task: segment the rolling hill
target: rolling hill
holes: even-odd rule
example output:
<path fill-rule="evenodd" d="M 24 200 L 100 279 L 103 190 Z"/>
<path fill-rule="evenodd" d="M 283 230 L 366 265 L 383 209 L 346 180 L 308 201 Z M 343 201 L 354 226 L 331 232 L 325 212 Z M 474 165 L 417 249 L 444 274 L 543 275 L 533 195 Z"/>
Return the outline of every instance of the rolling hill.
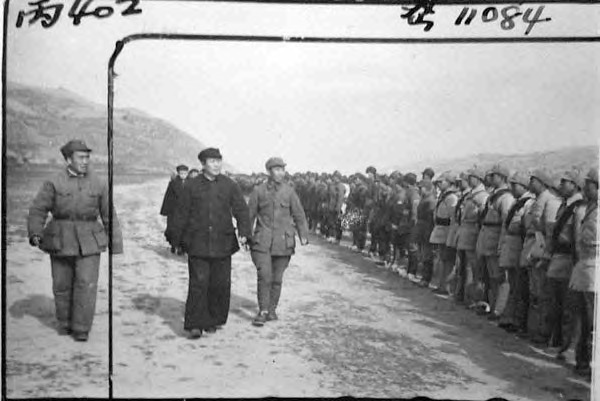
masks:
<path fill-rule="evenodd" d="M 106 105 L 95 104 L 65 89 L 45 89 L 7 82 L 6 117 L 7 121 L 7 144 L 6 155 L 8 165 L 48 165 L 64 163 L 58 148 L 71 139 L 81 138 L 94 150 L 94 164 L 107 165 L 107 110 Z M 114 171 L 171 172 L 180 162 L 198 167 L 197 153 L 205 147 L 202 143 L 169 123 L 134 109 L 114 109 Z M 224 169 L 235 173 L 235 168 L 225 163 Z"/>

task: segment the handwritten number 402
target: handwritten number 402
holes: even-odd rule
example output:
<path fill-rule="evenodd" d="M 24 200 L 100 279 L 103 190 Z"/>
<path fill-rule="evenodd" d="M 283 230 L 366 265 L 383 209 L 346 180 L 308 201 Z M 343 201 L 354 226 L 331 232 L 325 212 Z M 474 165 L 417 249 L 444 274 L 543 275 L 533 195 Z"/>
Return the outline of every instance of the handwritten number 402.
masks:
<path fill-rule="evenodd" d="M 19 11 L 16 25 L 19 29 L 23 24 L 25 17 L 30 17 L 28 23 L 30 26 L 39 21 L 42 27 L 47 28 L 52 27 L 59 19 L 65 5 L 60 3 L 49 4 L 51 0 L 38 0 L 27 3 L 31 8 L 26 11 Z M 73 25 L 80 25 L 82 18 L 92 16 L 100 19 L 110 17 L 115 12 L 112 6 L 98 6 L 92 9 L 91 8 L 93 0 L 87 0 L 82 4 L 82 0 L 75 0 L 69 10 L 68 15 L 73 21 Z M 143 11 L 138 8 L 141 0 L 115 0 L 115 4 L 129 4 L 120 14 L 124 16 L 138 14 Z"/>
<path fill-rule="evenodd" d="M 481 18 L 484 23 L 493 22 L 502 17 L 500 25 L 503 30 L 512 30 L 515 26 L 515 18 L 522 16 L 523 22 L 528 24 L 524 35 L 528 35 L 537 23 L 550 21 L 552 18 L 541 18 L 545 6 L 539 6 L 535 11 L 535 13 L 532 17 L 533 8 L 527 8 L 523 13 L 518 6 L 509 6 L 502 8 L 499 12 L 496 7 L 486 7 L 481 14 Z M 464 7 L 455 22 L 456 26 L 463 24 L 468 25 L 475 19 L 478 10 L 470 7 Z"/>

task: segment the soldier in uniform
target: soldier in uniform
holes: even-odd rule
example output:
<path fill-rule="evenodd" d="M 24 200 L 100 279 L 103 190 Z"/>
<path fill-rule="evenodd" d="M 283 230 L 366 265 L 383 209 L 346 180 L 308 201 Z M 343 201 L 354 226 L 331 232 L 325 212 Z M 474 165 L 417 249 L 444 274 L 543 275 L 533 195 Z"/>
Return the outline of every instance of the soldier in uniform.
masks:
<path fill-rule="evenodd" d="M 342 210 L 345 200 L 345 193 L 346 189 L 344 185 L 341 181 L 342 177 L 338 170 L 333 173 L 333 181 L 329 188 L 329 203 L 328 207 L 329 215 L 328 213 L 329 221 L 328 225 L 329 227 L 329 232 L 327 235 L 328 242 L 340 244 L 342 236 L 341 217 L 342 219 Z"/>
<path fill-rule="evenodd" d="M 231 283 L 231 256 L 240 249 L 239 242 L 245 247 L 251 230 L 248 209 L 240 188 L 233 180 L 221 173 L 222 163 L 222 156 L 218 148 L 206 148 L 197 155 L 203 167 L 203 173 L 187 185 L 182 197 L 182 205 L 176 216 L 176 227 L 175 238 L 182 243 L 188 254 L 189 286 L 185 309 L 184 329 L 189 331 L 190 339 L 200 338 L 204 332 L 213 333 L 226 323 L 229 311 Z M 240 239 L 238 243 L 232 219 L 235 218 Z"/>
<path fill-rule="evenodd" d="M 451 217 L 454 213 L 455 208 L 458 202 L 458 198 L 454 184 L 456 180 L 456 176 L 449 171 L 442 174 L 436 182 L 440 190 L 440 195 L 437 201 L 434 212 L 434 228 L 429 239 L 430 242 L 434 247 L 436 266 L 435 276 L 439 285 L 433 290 L 437 293 L 442 294 L 448 293 L 445 287 L 447 278 L 450 273 L 456 258 L 455 248 L 449 247 L 446 245 L 451 222 Z"/>
<path fill-rule="evenodd" d="M 467 307 L 474 307 L 477 303 L 483 299 L 482 277 L 481 270 L 476 252 L 476 248 L 479 232 L 479 216 L 483 209 L 487 200 L 488 195 L 483 183 L 485 176 L 484 170 L 476 168 L 472 168 L 467 173 L 471 190 L 464 201 L 460 224 L 457 234 L 458 237 L 457 246 L 458 251 L 464 251 L 465 259 L 465 301 Z"/>
<path fill-rule="evenodd" d="M 175 243 L 173 237 L 173 233 L 175 230 L 175 216 L 176 212 L 180 207 L 182 197 L 185 184 L 188 174 L 188 167 L 185 165 L 180 165 L 176 167 L 177 174 L 169 183 L 163 199 L 160 214 L 167 217 L 167 225 L 164 234 L 167 241 L 171 246 L 171 253 L 184 254 L 180 244 Z"/>
<path fill-rule="evenodd" d="M 422 268 L 421 280 L 419 285 L 423 287 L 428 287 L 433 275 L 433 265 L 434 261 L 433 248 L 429 240 L 434 227 L 434 211 L 436 202 L 435 191 L 432 181 L 427 180 L 422 180 L 419 184 L 421 195 L 421 199 L 418 206 L 417 213 L 417 221 L 413 233 L 414 237 L 413 242 L 417 244 L 419 249 L 419 257 Z"/>
<path fill-rule="evenodd" d="M 96 302 L 100 257 L 100 253 L 107 249 L 110 211 L 108 201 L 108 185 L 89 168 L 90 150 L 82 140 L 71 140 L 60 149 L 63 156 L 67 163 L 66 167 L 43 184 L 29 210 L 28 223 L 28 234 L 30 244 L 48 253 L 50 256 L 56 315 L 59 335 L 72 335 L 76 341 L 87 341 L 93 322 Z M 116 213 L 112 210 L 112 253 L 118 254 L 123 252 L 122 238 Z M 53 217 L 45 224 L 49 211 Z"/>
<path fill-rule="evenodd" d="M 464 171 L 457 178 L 455 184 L 457 188 L 457 202 L 453 212 L 450 218 L 450 226 L 447 238 L 446 246 L 454 249 L 456 256 L 453 270 L 448 279 L 450 285 L 450 289 L 456 303 L 464 303 L 464 296 L 465 268 L 466 258 L 464 250 L 457 250 L 458 238 L 458 232 L 460 227 L 464 201 L 470 191 L 468 176 Z"/>
<path fill-rule="evenodd" d="M 408 247 L 408 255 L 407 276 L 410 280 L 414 279 L 417 272 L 419 262 L 418 253 L 418 245 L 416 241 L 416 234 L 413 233 L 418 219 L 417 214 L 421 198 L 419 190 L 416 184 L 417 176 L 413 173 L 409 173 L 404 176 L 404 181 L 406 188 L 406 196 L 397 235 L 404 237 Z"/>
<path fill-rule="evenodd" d="M 510 175 L 508 169 L 504 166 L 497 164 L 490 170 L 491 174 L 491 184 L 493 190 L 487 201 L 481 216 L 481 228 L 476 246 L 476 252 L 480 256 L 488 275 L 489 281 L 488 297 L 491 315 L 489 316 L 491 320 L 497 320 L 502 312 L 496 308 L 499 292 L 502 285 L 502 302 L 499 304 L 505 305 L 505 301 L 508 297 L 508 285 L 506 276 L 499 267 L 499 245 L 501 241 L 502 231 L 502 226 L 514 201 L 514 198 L 508 186 L 507 181 Z"/>
<path fill-rule="evenodd" d="M 434 170 L 430 167 L 427 167 L 422 173 L 422 180 L 432 182 L 435 175 L 435 174 Z"/>
<path fill-rule="evenodd" d="M 580 225 L 586 210 L 585 202 L 581 190 L 584 184 L 583 178 L 577 170 L 563 172 L 561 179 L 561 191 L 563 201 L 557 212 L 556 222 L 553 226 L 551 240 L 549 247 L 551 258 L 547 272 L 548 284 L 551 300 L 548 323 L 551 336 L 551 347 L 559 347 L 563 345 L 563 325 L 568 321 L 569 317 L 564 315 L 571 312 L 565 309 L 569 281 L 576 261 L 576 233 L 580 231 Z"/>
<path fill-rule="evenodd" d="M 252 259 L 257 269 L 257 287 L 259 311 L 253 321 L 255 326 L 262 326 L 268 321 L 277 320 L 276 309 L 278 305 L 282 287 L 283 275 L 295 250 L 295 225 L 302 245 L 308 245 L 308 228 L 304 211 L 297 195 L 291 187 L 283 182 L 286 164 L 281 158 L 275 157 L 269 159 L 266 164 L 266 168 L 270 176 L 269 181 L 256 188 L 251 195 L 248 206 L 249 210 L 251 226 L 256 222 L 256 227 L 251 241 Z"/>
<path fill-rule="evenodd" d="M 509 286 L 509 296 L 499 321 L 499 326 L 510 332 L 526 329 L 529 283 L 526 266 L 521 265 L 520 261 L 525 235 L 525 225 L 523 217 L 529 210 L 534 201 L 534 196 L 528 191 L 529 183 L 529 177 L 522 173 L 516 172 L 509 180 L 515 201 L 509 211 L 503 226 L 503 234 L 501 235 L 499 265 L 503 273 L 507 275 Z"/>
<path fill-rule="evenodd" d="M 538 168 L 530 176 L 530 190 L 537 196 L 529 212 L 525 217 L 527 226 L 526 237 L 523 250 L 524 256 L 528 264 L 530 285 L 527 333 L 519 333 L 523 336 L 528 335 L 534 343 L 546 344 L 550 336 L 549 328 L 547 324 L 549 305 L 549 293 L 546 274 L 551 255 L 544 245 L 551 243 L 552 227 L 556 220 L 556 215 L 561 201 L 552 194 L 549 189 L 553 184 L 552 175 L 547 171 Z"/>
<path fill-rule="evenodd" d="M 575 349 L 576 373 L 590 378 L 592 354 L 595 295 L 595 273 L 597 268 L 598 242 L 597 226 L 598 216 L 598 168 L 592 168 L 585 177 L 584 191 L 587 204 L 584 216 L 576 233 L 577 243 L 577 261 L 570 278 L 567 300 L 567 307 L 572 314 L 567 337 L 572 338 L 575 332 L 579 332 L 579 338 Z M 570 341 L 565 344 L 570 345 Z"/>

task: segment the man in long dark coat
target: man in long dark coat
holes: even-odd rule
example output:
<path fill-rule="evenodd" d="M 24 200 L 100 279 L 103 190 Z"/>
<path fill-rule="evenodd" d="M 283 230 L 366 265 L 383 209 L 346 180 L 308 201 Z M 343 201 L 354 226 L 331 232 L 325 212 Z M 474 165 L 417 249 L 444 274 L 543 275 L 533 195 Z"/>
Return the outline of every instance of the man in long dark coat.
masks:
<path fill-rule="evenodd" d="M 175 213 L 181 206 L 181 201 L 188 174 L 188 167 L 184 165 L 180 165 L 176 168 L 177 174 L 169 183 L 162 204 L 160 214 L 167 217 L 167 226 L 164 234 L 171 247 L 171 253 L 177 252 L 178 256 L 183 253 L 181 246 L 174 239 L 173 233 L 175 230 Z"/>
<path fill-rule="evenodd" d="M 176 213 L 174 237 L 176 241 L 180 241 L 188 255 L 189 281 L 188 295 L 186 303 L 184 329 L 189 331 L 192 339 L 200 338 L 204 332 L 213 333 L 226 323 L 229 311 L 231 283 L 231 256 L 240 249 L 232 219 L 236 220 L 240 243 L 245 247 L 251 231 L 248 208 L 238 184 L 230 178 L 221 174 L 222 158 L 220 151 L 214 148 L 209 148 L 202 151 L 198 157 L 204 170 L 197 178 L 190 180 L 184 191 L 180 210 Z"/>

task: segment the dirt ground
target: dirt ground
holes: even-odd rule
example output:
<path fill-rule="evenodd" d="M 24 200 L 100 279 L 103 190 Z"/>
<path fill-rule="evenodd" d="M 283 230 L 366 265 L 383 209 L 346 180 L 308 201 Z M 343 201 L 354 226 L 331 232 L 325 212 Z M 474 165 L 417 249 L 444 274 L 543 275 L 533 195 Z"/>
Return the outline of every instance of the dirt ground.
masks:
<path fill-rule="evenodd" d="M 248 253 L 240 252 L 233 257 L 231 312 L 224 329 L 195 341 L 186 339 L 183 329 L 183 312 L 187 289 L 187 264 L 185 258 L 171 255 L 163 238 L 164 218 L 158 215 L 166 181 L 151 183 L 115 186 L 115 203 L 125 236 L 125 254 L 115 256 L 113 263 L 113 329 L 114 363 L 113 388 L 115 397 L 243 397 L 288 396 L 425 397 L 459 399 L 487 399 L 498 396 L 511 400 L 544 400 L 589 399 L 590 385 L 572 374 L 569 366 L 555 362 L 547 350 L 536 348 L 445 299 L 417 286 L 342 247 L 331 245 L 313 236 L 310 246 L 299 248 L 285 276 L 279 320 L 257 329 L 249 323 L 256 312 L 256 273 Z M 9 227 L 9 247 L 7 255 L 7 384 L 9 397 L 107 396 L 108 346 L 107 258 L 103 257 L 96 319 L 89 343 L 81 344 L 55 334 L 48 256 L 30 248 L 18 227 Z"/>

